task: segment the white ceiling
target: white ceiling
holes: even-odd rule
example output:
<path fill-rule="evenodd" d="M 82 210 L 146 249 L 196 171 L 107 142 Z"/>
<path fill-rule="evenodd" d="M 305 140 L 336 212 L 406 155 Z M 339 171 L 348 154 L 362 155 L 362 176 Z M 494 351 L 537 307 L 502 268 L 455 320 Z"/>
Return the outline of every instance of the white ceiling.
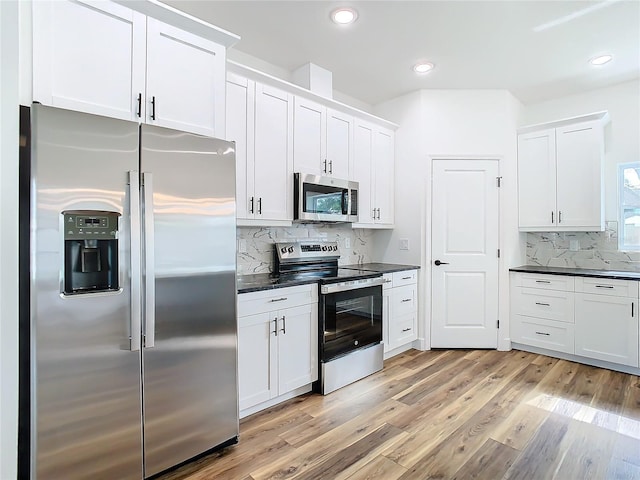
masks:
<path fill-rule="evenodd" d="M 333 89 L 373 105 L 418 89 L 508 89 L 525 104 L 619 83 L 640 77 L 640 0 L 628 0 L 601 2 L 579 1 L 347 1 L 342 3 L 331 1 L 237 1 L 163 0 L 168 4 L 242 37 L 233 48 L 291 72 L 309 61 L 333 72 Z M 348 27 L 334 25 L 329 19 L 329 13 L 335 6 L 353 6 L 360 13 L 357 22 Z M 436 68 L 428 74 L 416 75 L 411 67 L 420 58 L 435 63 Z M 614 54 L 613 62 L 601 67 L 590 66 L 588 59 L 603 53 Z M 547 28 L 537 32 L 532 29 L 545 24 Z"/>

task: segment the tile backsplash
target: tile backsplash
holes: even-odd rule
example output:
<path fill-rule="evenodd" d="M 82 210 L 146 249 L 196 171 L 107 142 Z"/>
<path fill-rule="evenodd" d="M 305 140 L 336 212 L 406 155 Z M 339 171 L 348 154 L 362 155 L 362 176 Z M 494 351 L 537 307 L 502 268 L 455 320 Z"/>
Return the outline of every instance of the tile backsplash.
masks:
<path fill-rule="evenodd" d="M 606 222 L 606 230 L 602 232 L 554 232 L 528 233 L 526 249 L 527 264 L 533 265 L 629 271 L 640 272 L 640 251 L 618 251 L 617 221 Z"/>
<path fill-rule="evenodd" d="M 273 263 L 273 244 L 277 242 L 283 242 L 299 240 L 312 240 L 337 241 L 340 253 L 339 265 L 371 262 L 372 240 L 372 230 L 362 229 L 353 229 L 347 224 L 295 224 L 290 227 L 238 227 L 236 236 L 238 245 L 237 264 L 239 274 L 267 273 L 272 271 Z M 346 248 L 345 241 L 348 237 L 350 244 L 350 248 Z"/>

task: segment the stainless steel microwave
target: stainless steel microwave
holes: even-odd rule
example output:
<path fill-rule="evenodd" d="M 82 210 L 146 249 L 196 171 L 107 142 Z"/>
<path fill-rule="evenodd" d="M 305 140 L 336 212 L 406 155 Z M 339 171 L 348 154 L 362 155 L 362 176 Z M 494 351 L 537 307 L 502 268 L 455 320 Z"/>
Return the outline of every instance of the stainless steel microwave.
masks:
<path fill-rule="evenodd" d="M 358 222 L 358 182 L 320 176 L 294 173 L 294 220 L 302 222 Z"/>

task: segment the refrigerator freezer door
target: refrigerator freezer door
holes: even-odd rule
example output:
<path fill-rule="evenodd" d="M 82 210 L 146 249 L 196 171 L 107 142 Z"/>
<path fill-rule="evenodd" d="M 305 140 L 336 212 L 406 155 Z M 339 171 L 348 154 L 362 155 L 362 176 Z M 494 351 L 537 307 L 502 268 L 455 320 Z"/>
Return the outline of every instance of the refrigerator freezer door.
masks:
<path fill-rule="evenodd" d="M 31 393 L 31 475 L 39 480 L 115 478 L 122 479 L 140 479 L 142 474 L 142 442 L 140 369 L 141 353 L 130 344 L 131 324 L 130 200 L 127 187 L 128 171 L 138 171 L 138 124 L 42 106 L 34 105 L 32 109 L 32 141 L 31 268 Z M 117 237 L 119 290 L 103 293 L 82 293 L 66 296 L 62 294 L 65 250 L 63 211 L 97 210 L 121 213 Z M 88 247 L 95 246 L 99 240 L 86 240 Z"/>
<path fill-rule="evenodd" d="M 143 124 L 141 136 L 141 168 L 144 179 L 152 178 L 152 196 L 147 190 L 143 196 L 145 223 L 153 211 L 153 245 L 146 241 L 143 249 L 153 248 L 153 255 L 143 254 L 145 258 L 153 258 L 153 268 L 145 267 L 143 291 L 155 291 L 154 321 L 145 322 L 145 335 L 155 334 L 154 344 L 143 349 L 145 476 L 151 476 L 238 436 L 236 292 L 235 273 L 236 262 L 235 155 L 233 143 Z"/>

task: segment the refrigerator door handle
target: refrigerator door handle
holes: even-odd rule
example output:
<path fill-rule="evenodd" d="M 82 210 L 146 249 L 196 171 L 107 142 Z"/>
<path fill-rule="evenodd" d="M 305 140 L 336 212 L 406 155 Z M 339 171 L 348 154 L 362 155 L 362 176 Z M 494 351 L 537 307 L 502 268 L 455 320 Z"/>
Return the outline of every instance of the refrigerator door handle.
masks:
<path fill-rule="evenodd" d="M 130 272 L 131 276 L 130 329 L 129 338 L 131 351 L 138 351 L 141 347 L 141 283 L 140 222 L 139 172 L 135 171 L 128 171 L 128 190 L 130 210 L 130 245 L 131 259 Z"/>
<path fill-rule="evenodd" d="M 149 348 L 154 347 L 155 339 L 155 273 L 154 268 L 155 264 L 154 251 L 154 232 L 153 177 L 151 172 L 142 172 L 142 179 L 143 202 L 144 222 L 144 243 L 143 247 L 144 263 L 144 347 Z"/>

